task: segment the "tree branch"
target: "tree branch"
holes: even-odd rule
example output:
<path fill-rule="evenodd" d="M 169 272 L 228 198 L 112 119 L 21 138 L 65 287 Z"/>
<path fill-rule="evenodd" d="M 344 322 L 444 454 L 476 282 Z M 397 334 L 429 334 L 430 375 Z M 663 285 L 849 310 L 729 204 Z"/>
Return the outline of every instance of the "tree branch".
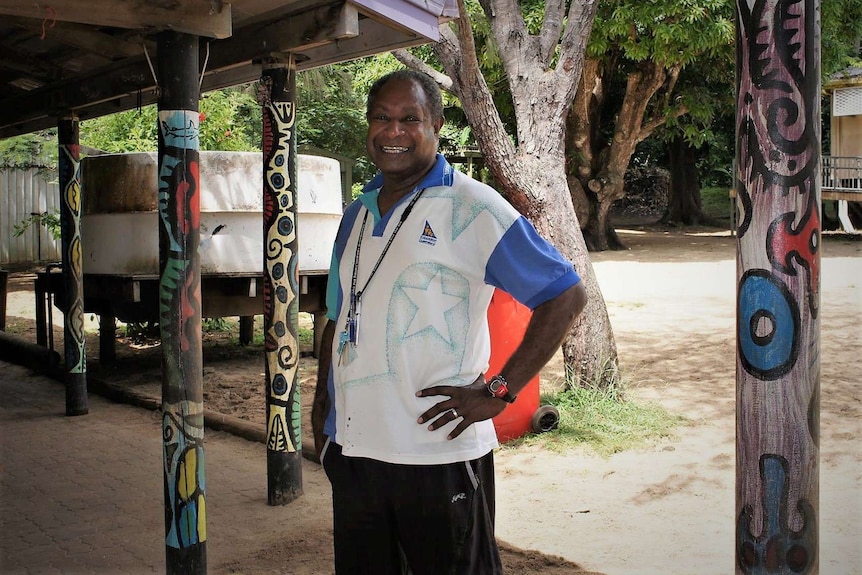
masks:
<path fill-rule="evenodd" d="M 637 139 L 637 144 L 648 138 L 655 130 L 667 122 L 671 118 L 677 118 L 689 112 L 688 105 L 682 104 L 668 114 L 659 117 L 655 117 L 648 120 L 642 125 L 639 135 Z"/>
<path fill-rule="evenodd" d="M 432 67 L 413 55 L 406 49 L 393 50 L 392 54 L 395 58 L 409 68 L 422 72 L 432 78 L 444 90 L 460 98 L 460 91 L 455 85 L 453 79 L 449 76 L 436 70 Z"/>
<path fill-rule="evenodd" d="M 533 67 L 532 63 L 541 57 L 541 48 L 538 39 L 528 33 L 519 4 L 514 0 L 479 0 L 489 22 L 501 61 L 513 92 L 517 90 L 517 85 L 522 85 L 527 81 L 525 77 L 527 70 Z"/>
<path fill-rule="evenodd" d="M 545 3 L 545 10 L 542 28 L 539 39 L 542 60 L 546 68 L 550 67 L 551 62 L 556 51 L 556 48 L 559 42 L 562 28 L 563 16 L 565 12 L 565 4 L 564 0 L 547 0 Z"/>
<path fill-rule="evenodd" d="M 573 0 L 567 16 L 567 24 L 560 41 L 557 74 L 573 74 L 579 77 L 586 53 L 586 49 L 598 5 L 598 0 Z"/>
<path fill-rule="evenodd" d="M 673 90 L 678 79 L 681 69 L 681 64 L 677 64 L 670 68 L 667 73 L 668 77 L 666 90 L 663 103 L 664 107 L 668 107 Z"/>

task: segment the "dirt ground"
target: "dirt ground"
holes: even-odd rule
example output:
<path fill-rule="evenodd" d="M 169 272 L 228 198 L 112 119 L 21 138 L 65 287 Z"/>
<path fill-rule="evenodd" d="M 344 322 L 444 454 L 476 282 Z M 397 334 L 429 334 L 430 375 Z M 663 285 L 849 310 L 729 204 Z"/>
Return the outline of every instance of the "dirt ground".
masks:
<path fill-rule="evenodd" d="M 502 447 L 497 454 L 498 496 L 498 530 L 508 574 L 602 574 L 613 575 L 685 573 L 703 575 L 726 573 L 733 569 L 735 462 L 735 241 L 726 230 L 711 228 L 670 228 L 632 226 L 618 230 L 629 250 L 592 254 L 592 260 L 611 318 L 622 367 L 630 384 L 626 394 L 634 400 L 657 403 L 689 420 L 672 437 L 605 458 L 580 449 L 560 453 L 537 447 Z M 862 392 L 858 384 L 862 309 L 862 237 L 826 233 L 822 244 L 821 317 L 821 347 L 820 570 L 825 575 L 862 574 L 862 449 Z M 236 333 L 213 333 L 205 336 L 204 379 L 205 408 L 263 425 L 265 404 L 262 345 L 235 346 Z M 112 366 L 99 366 L 96 334 L 88 339 L 89 375 L 158 396 L 160 389 L 159 348 L 152 343 L 118 340 L 118 362 Z M 7 308 L 7 331 L 34 342 L 32 276 L 17 273 L 10 280 Z M 331 573 L 330 515 L 301 518 L 308 525 L 302 545 L 319 546 L 319 552 L 309 554 L 308 573 Z M 272 573 L 284 558 L 270 550 L 245 557 L 217 572 Z M 306 350 L 299 375 L 306 430 L 316 365 Z M 557 386 L 563 371 L 559 355 L 542 371 L 542 387 Z M 62 329 L 56 328 L 55 347 L 62 346 Z M 62 314 L 55 309 L 54 323 L 62 326 Z"/>

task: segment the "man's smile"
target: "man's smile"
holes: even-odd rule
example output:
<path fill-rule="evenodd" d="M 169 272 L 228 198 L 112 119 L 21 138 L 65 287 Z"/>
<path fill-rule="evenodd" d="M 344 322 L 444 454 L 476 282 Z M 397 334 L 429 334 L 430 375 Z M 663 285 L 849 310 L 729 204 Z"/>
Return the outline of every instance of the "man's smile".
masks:
<path fill-rule="evenodd" d="M 409 147 L 393 146 L 381 146 L 382 151 L 387 154 L 398 154 L 403 153 L 409 151 Z"/>

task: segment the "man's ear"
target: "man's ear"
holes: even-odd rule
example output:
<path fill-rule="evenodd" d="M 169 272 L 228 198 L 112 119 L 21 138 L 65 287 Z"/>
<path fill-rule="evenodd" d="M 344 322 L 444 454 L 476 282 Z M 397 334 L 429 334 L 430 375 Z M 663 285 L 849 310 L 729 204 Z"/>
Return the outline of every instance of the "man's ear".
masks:
<path fill-rule="evenodd" d="M 434 133 L 439 136 L 440 131 L 444 122 L 444 118 L 440 116 L 434 124 Z"/>

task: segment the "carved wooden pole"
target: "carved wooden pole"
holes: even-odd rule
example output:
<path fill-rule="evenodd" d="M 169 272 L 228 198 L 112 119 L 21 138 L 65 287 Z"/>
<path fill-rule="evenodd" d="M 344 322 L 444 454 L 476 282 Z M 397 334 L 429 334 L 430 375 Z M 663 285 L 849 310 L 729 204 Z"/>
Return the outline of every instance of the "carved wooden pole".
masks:
<path fill-rule="evenodd" d="M 159 112 L 158 183 L 160 284 L 159 289 L 159 318 L 163 353 L 162 412 L 166 529 L 166 561 L 168 574 L 206 574 L 206 516 L 201 324 L 201 304 L 199 247 L 200 197 L 199 178 L 198 37 L 172 32 L 158 34 Z"/>
<path fill-rule="evenodd" d="M 59 185 L 61 192 L 61 236 L 65 307 L 64 324 L 64 359 L 65 369 L 66 415 L 70 416 L 88 414 L 84 325 L 83 280 L 81 233 L 81 189 L 79 143 L 79 123 L 76 117 L 61 118 L 58 124 L 59 155 L 58 159 Z"/>
<path fill-rule="evenodd" d="M 818 573 L 820 330 L 819 322 L 820 222 L 820 30 L 818 1 L 737 0 L 737 167 L 736 178 L 738 223 L 737 258 L 737 375 L 736 574 L 814 574 Z"/>
<path fill-rule="evenodd" d="M 298 373 L 299 348 L 298 341 L 297 159 L 295 125 L 296 111 L 296 67 L 292 56 L 287 64 L 264 63 L 259 91 L 263 120 L 263 232 L 264 236 L 263 279 L 267 437 L 267 467 L 268 501 L 270 505 L 283 505 L 302 495 L 301 418 Z"/>

